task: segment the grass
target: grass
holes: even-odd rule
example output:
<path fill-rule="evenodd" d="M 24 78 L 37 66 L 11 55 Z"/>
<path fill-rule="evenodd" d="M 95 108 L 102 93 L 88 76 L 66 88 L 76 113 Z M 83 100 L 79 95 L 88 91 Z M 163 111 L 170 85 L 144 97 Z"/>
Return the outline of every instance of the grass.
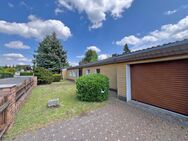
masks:
<path fill-rule="evenodd" d="M 67 81 L 62 81 L 60 82 L 56 82 L 49 85 L 42 85 L 37 87 L 33 89 L 32 93 L 28 98 L 18 113 L 17 113 L 15 122 L 13 126 L 8 132 L 5 137 L 10 138 L 22 133 L 39 128 L 40 128 L 47 125 L 48 124 L 58 120 L 62 120 L 67 119 L 76 115 L 78 115 L 88 111 L 91 110 L 101 107 L 106 103 L 104 102 L 100 103 L 94 102 L 83 102 L 79 101 L 76 97 L 76 90 L 75 85 L 73 82 Z M 58 108 L 53 108 L 51 109 L 47 108 L 47 102 L 49 99 L 53 99 L 55 98 L 59 98 L 61 106 Z"/>

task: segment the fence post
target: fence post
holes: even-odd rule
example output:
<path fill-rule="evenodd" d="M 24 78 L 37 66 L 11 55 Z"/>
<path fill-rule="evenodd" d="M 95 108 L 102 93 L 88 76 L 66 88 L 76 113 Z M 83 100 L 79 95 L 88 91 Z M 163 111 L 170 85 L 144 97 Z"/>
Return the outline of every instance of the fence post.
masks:
<path fill-rule="evenodd" d="M 10 124 L 14 121 L 15 117 L 16 109 L 16 86 L 15 85 L 6 89 L 9 89 L 9 93 L 7 97 L 7 101 L 9 102 L 9 105 L 6 110 L 5 121 L 6 119 L 6 124 Z"/>
<path fill-rule="evenodd" d="M 37 77 L 36 76 L 32 76 L 34 77 L 32 78 L 34 82 L 32 83 L 34 83 L 33 86 L 34 87 L 38 86 L 37 85 Z"/>

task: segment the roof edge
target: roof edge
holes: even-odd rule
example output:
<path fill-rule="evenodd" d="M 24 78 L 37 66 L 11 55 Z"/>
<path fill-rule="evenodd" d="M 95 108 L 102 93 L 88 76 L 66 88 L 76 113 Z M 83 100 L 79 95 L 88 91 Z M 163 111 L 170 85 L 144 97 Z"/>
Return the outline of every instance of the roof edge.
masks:
<path fill-rule="evenodd" d="M 77 69 L 82 68 L 98 66 L 111 64 L 118 63 L 134 61 L 139 60 L 150 59 L 162 57 L 166 57 L 170 56 L 183 54 L 187 53 L 188 55 L 188 39 L 185 39 L 181 41 L 171 42 L 166 44 L 155 46 L 145 49 L 135 51 L 130 53 L 131 54 L 122 55 L 114 57 L 112 57 L 102 60 L 95 62 L 85 64 L 72 67 L 67 68 L 67 70 Z M 177 48 L 177 46 L 184 46 L 184 48 Z"/>

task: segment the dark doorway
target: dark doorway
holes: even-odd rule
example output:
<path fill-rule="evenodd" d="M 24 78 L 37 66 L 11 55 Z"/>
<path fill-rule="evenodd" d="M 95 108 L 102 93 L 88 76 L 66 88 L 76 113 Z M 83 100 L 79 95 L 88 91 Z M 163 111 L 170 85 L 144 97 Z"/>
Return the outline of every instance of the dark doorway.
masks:
<path fill-rule="evenodd" d="M 99 73 L 100 73 L 100 69 L 96 69 L 96 72 Z"/>
<path fill-rule="evenodd" d="M 82 69 L 79 69 L 79 77 L 82 76 Z"/>

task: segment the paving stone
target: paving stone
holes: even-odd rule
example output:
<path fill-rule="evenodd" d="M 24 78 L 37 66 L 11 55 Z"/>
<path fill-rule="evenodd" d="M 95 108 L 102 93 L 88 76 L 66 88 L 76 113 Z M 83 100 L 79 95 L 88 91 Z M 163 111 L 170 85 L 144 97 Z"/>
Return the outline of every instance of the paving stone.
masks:
<path fill-rule="evenodd" d="M 64 121 L 60 121 L 56 123 L 52 124 L 47 127 L 41 129 L 34 132 L 30 132 L 23 135 L 17 136 L 14 141 L 72 141 L 76 140 L 79 141 L 101 141 L 105 140 L 112 141 L 157 141 L 188 141 L 188 126 L 184 126 L 180 124 L 181 120 L 172 120 L 173 117 L 169 120 L 156 115 L 152 112 L 140 109 L 131 105 L 121 101 L 114 98 L 110 98 L 107 105 L 102 108 L 88 113 L 84 116 L 77 116 L 69 120 Z"/>

